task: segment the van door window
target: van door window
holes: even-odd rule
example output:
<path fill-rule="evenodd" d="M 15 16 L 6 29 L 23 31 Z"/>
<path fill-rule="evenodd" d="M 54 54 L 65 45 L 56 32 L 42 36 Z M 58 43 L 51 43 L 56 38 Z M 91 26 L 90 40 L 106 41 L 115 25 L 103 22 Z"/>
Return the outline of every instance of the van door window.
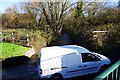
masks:
<path fill-rule="evenodd" d="M 96 61 L 100 61 L 100 59 L 94 55 L 90 53 L 81 53 L 82 57 L 82 61 L 85 62 Z"/>

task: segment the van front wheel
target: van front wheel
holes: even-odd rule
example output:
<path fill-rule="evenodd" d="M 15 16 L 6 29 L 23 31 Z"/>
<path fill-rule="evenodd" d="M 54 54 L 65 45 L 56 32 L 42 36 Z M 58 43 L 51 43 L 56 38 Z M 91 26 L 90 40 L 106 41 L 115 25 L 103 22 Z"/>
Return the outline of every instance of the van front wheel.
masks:
<path fill-rule="evenodd" d="M 103 72 L 107 67 L 107 65 L 105 65 L 101 67 L 99 71 L 99 73 Z"/>
<path fill-rule="evenodd" d="M 63 76 L 59 74 L 55 74 L 51 76 L 50 80 L 63 80 Z"/>

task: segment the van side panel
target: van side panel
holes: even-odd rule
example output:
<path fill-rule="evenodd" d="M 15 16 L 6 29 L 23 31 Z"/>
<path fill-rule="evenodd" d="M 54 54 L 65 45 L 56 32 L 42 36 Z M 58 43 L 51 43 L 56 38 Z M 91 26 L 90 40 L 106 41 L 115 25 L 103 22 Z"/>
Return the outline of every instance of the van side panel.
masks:
<path fill-rule="evenodd" d="M 44 60 L 41 61 L 41 68 L 43 72 L 42 76 L 45 77 L 43 76 L 47 76 L 48 79 L 52 74 L 59 73 L 65 76 L 66 75 L 66 71 L 65 73 L 66 70 L 63 69 L 66 69 L 66 65 L 67 67 L 66 62 L 66 56 L 60 56 L 56 57 Z"/>
<path fill-rule="evenodd" d="M 72 53 L 68 55 L 67 56 L 67 76 L 68 78 L 77 76 L 81 74 L 82 74 L 83 65 L 82 64 L 81 59 L 81 55 L 80 54 L 75 52 L 76 53 Z"/>

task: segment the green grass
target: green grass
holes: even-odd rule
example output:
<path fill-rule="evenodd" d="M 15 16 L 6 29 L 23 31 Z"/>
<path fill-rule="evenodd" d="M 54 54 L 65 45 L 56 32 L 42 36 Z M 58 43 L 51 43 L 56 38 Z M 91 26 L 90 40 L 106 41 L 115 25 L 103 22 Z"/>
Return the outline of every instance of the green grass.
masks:
<path fill-rule="evenodd" d="M 0 49 L 0 54 L 2 53 L 2 55 L 0 55 L 0 57 L 1 58 L 3 59 L 17 56 L 21 56 L 24 55 L 25 52 L 31 48 L 29 48 L 17 45 L 10 43 L 0 43 L 0 47 L 1 51 Z"/>

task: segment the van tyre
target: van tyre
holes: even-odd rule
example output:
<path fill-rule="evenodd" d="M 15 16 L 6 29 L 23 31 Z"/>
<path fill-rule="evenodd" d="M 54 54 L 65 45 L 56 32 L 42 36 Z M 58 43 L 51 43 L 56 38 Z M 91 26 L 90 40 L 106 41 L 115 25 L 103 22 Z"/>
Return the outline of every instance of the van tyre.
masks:
<path fill-rule="evenodd" d="M 50 79 L 51 80 L 63 80 L 63 76 L 59 74 L 55 74 L 51 76 Z"/>

